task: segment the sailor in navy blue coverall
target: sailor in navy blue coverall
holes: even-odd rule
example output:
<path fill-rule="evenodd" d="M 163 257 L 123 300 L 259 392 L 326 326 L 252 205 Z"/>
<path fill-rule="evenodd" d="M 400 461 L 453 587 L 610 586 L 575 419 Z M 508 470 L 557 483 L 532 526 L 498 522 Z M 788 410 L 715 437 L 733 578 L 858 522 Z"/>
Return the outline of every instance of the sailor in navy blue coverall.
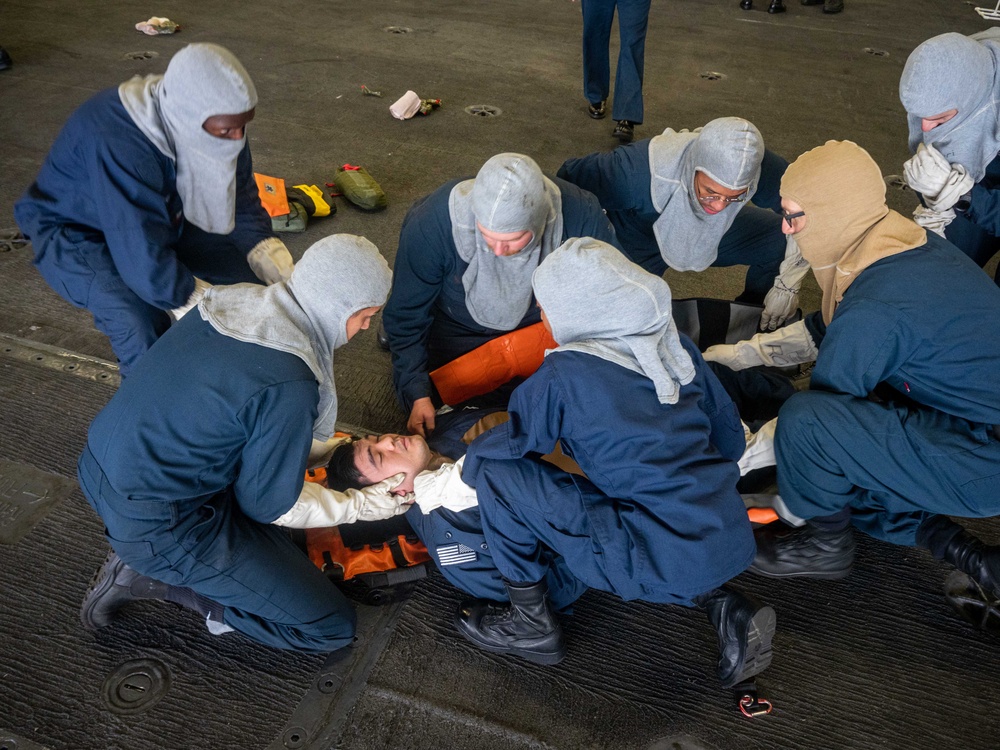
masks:
<path fill-rule="evenodd" d="M 849 509 L 851 523 L 871 535 L 899 544 L 915 546 L 920 523 L 934 513 L 968 517 L 1000 515 L 1000 443 L 992 426 L 1000 424 L 1000 339 L 981 323 L 1000 317 L 1000 291 L 956 247 L 930 232 L 925 245 L 881 260 L 864 270 L 846 292 L 828 327 L 818 311 L 805 318 L 806 326 L 819 349 L 809 391 L 792 397 L 780 410 L 776 438 L 779 490 L 790 510 L 802 518 L 834 515 Z M 884 397 L 882 402 L 867 399 L 871 392 Z"/>
<path fill-rule="evenodd" d="M 315 376 L 295 355 L 229 338 L 216 331 L 195 312 L 182 318 L 148 353 L 93 424 L 78 468 L 82 490 L 104 522 L 108 539 L 120 558 L 137 572 L 168 585 L 188 587 L 222 607 L 217 619 L 253 639 L 283 648 L 324 652 L 349 644 L 354 632 L 354 611 L 343 595 L 298 549 L 283 530 L 270 524 L 290 509 L 302 488 L 318 400 Z M 228 456 L 228 461 L 205 461 L 209 455 Z M 212 366 L 185 366 L 195 360 Z"/>
<path fill-rule="evenodd" d="M 475 484 L 494 561 L 508 581 L 536 581 L 545 576 L 547 565 L 537 555 L 542 546 L 558 551 L 574 574 L 590 586 L 630 599 L 690 605 L 694 597 L 724 583 L 747 569 L 755 551 L 745 508 L 735 488 L 740 473 L 736 465 L 744 450 L 743 431 L 734 404 L 687 337 L 680 338 L 699 370 L 694 380 L 682 388 L 680 400 L 669 407 L 659 403 L 649 378 L 580 352 L 556 352 L 547 356 L 540 369 L 515 391 L 509 407 L 510 421 L 481 436 L 469 447 L 462 479 Z M 558 440 L 588 476 L 586 480 L 530 458 L 548 451 Z"/>
<path fill-rule="evenodd" d="M 200 612 L 213 634 L 233 629 L 272 647 L 328 653 L 352 642 L 355 616 L 350 603 L 276 524 L 306 526 L 286 520 L 315 496 L 304 494 L 304 477 L 313 440 L 326 440 L 334 433 L 337 410 L 333 379 L 333 351 L 365 327 L 388 293 L 390 271 L 372 244 L 349 235 L 333 235 L 308 249 L 289 281 L 266 287 L 244 285 L 212 288 L 201 304 L 158 339 L 92 424 L 79 465 L 80 488 L 103 521 L 113 552 L 95 579 L 80 611 L 84 626 L 93 629 L 109 624 L 118 608 L 136 598 L 164 599 Z M 359 507 L 345 515 L 352 501 L 347 495 L 328 496 L 343 523 L 363 518 L 362 495 L 352 495 Z M 387 517 L 405 510 L 385 488 Z"/>
<path fill-rule="evenodd" d="M 653 274 L 663 275 L 667 268 L 652 228 L 660 215 L 654 206 L 650 190 L 651 180 L 649 154 L 650 138 L 613 149 L 567 160 L 556 175 L 594 194 L 613 225 L 618 240 L 628 258 Z M 738 215 L 720 242 L 715 266 L 748 265 L 745 288 L 737 300 L 759 304 L 773 285 L 786 250 L 786 243 L 778 228 L 780 208 L 779 183 L 787 162 L 773 152 L 765 150 L 758 187 L 752 198 L 753 205 L 740 206 Z"/>
<path fill-rule="evenodd" d="M 850 526 L 895 544 L 924 547 L 971 576 L 994 598 L 1000 593 L 1000 549 L 985 547 L 946 516 L 980 517 L 1000 515 L 1000 336 L 985 322 L 1000 317 L 1000 290 L 955 246 L 887 208 L 881 172 L 870 156 L 854 143 L 832 141 L 803 155 L 789 167 L 782 184 L 783 203 L 790 217 L 785 231 L 794 232 L 823 292 L 823 309 L 777 333 L 760 335 L 734 347 L 711 347 L 704 356 L 730 365 L 732 353 L 756 351 L 758 358 L 745 357 L 741 365 L 762 364 L 774 353 L 810 352 L 816 362 L 809 390 L 792 396 L 779 410 L 775 443 L 779 491 L 789 511 L 807 522 L 790 535 L 767 530 L 760 532 L 754 570 L 774 577 L 799 576 L 839 578 L 849 574 L 855 553 Z M 784 356 L 784 365 L 807 358 Z"/>
<path fill-rule="evenodd" d="M 494 562 L 507 583 L 510 606 L 478 602 L 463 603 L 456 620 L 460 632 L 484 650 L 514 654 L 543 664 L 557 663 L 565 653 L 559 624 L 546 601 L 547 549 L 561 556 L 571 573 L 586 585 L 632 599 L 705 607 L 720 636 L 719 677 L 727 687 L 760 671 L 769 663 L 775 613 L 722 586 L 747 568 L 756 552 L 746 509 L 736 489 L 745 436 L 735 406 L 690 339 L 675 330 L 666 283 L 635 266 L 608 245 L 586 238 L 568 241 L 541 264 L 533 277 L 535 292 L 559 348 L 548 353 L 540 369 L 514 391 L 509 407 L 510 420 L 475 439 L 467 452 L 461 479 L 476 489 L 485 534 Z M 580 466 L 587 478 L 570 474 L 538 459 L 557 445 Z M 591 305 L 598 294 L 606 302 L 598 312 Z"/>
<path fill-rule="evenodd" d="M 96 327 L 108 336 L 124 376 L 170 324 L 168 311 L 192 306 L 209 283 L 222 284 L 280 280 L 291 270 L 291 256 L 272 232 L 270 220 L 259 200 L 244 126 L 252 117 L 257 95 L 241 65 L 226 51 L 214 45 L 191 45 L 175 55 L 166 75 L 137 79 L 95 95 L 74 112 L 55 141 L 37 177 L 14 208 L 21 231 L 32 240 L 37 268 L 52 288 L 66 300 L 93 313 Z M 180 96 L 181 84 L 201 86 L 210 108 L 185 125 L 210 142 L 191 146 L 167 126 L 164 105 L 126 109 L 126 92 L 147 85 L 142 102 L 155 101 L 166 80 Z M 218 177 L 217 165 L 206 157 L 216 142 L 234 158 L 226 160 L 229 184 L 206 196 L 201 186 L 212 180 L 195 176 L 186 207 L 178 180 L 179 163 L 186 162 L 187 173 L 197 172 L 199 163 Z M 271 247 L 283 259 L 285 273 L 271 274 L 252 269 L 247 257 L 256 247 Z M 214 225 L 199 217 L 197 225 L 191 218 L 194 203 L 205 204 L 205 215 L 216 218 Z M 233 70 L 234 76 L 213 87 L 211 70 Z M 179 80 L 181 73 L 198 81 Z M 242 84 L 236 92 L 232 80 Z"/>
<path fill-rule="evenodd" d="M 413 422 L 414 403 L 434 396 L 429 372 L 505 332 L 539 322 L 538 308 L 533 304 L 527 305 L 523 318 L 504 331 L 482 325 L 469 312 L 463 278 L 469 264 L 460 257 L 456 248 L 449 206 L 451 193 L 463 180 L 450 181 L 412 206 L 403 221 L 394 268 L 393 289 L 383 319 L 392 355 L 394 384 L 400 405 L 411 417 L 408 431 L 423 433 L 425 424 Z M 618 247 L 611 225 L 593 195 L 557 178 L 554 182 L 561 194 L 562 233 L 553 243 L 558 244 L 570 237 L 593 236 Z"/>

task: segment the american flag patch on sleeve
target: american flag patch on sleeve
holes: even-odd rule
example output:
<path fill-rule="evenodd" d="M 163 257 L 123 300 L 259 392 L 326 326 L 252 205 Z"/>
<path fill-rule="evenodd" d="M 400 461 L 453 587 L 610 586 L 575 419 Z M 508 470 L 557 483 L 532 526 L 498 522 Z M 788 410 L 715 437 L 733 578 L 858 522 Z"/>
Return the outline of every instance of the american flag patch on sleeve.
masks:
<path fill-rule="evenodd" d="M 476 561 L 478 558 L 476 551 L 461 543 L 439 546 L 435 549 L 441 566 L 453 565 Z"/>

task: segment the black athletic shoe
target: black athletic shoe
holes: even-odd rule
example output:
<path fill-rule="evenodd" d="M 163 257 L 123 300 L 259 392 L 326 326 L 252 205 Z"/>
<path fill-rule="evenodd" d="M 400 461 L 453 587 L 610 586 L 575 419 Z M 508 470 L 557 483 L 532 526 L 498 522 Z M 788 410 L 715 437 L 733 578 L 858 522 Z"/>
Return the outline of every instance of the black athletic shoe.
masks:
<path fill-rule="evenodd" d="M 849 574 L 853 564 L 855 545 L 851 528 L 836 532 L 822 532 L 808 525 L 792 531 L 776 528 L 781 524 L 770 524 L 754 531 L 758 551 L 750 570 L 765 576 L 778 578 L 791 577 L 807 577 L 825 579 L 841 579 Z"/>
<path fill-rule="evenodd" d="M 615 137 L 623 144 L 631 143 L 634 137 L 634 129 L 635 123 L 627 120 L 618 120 L 612 134 Z"/>
<path fill-rule="evenodd" d="M 603 119 L 606 115 L 606 100 L 595 103 L 590 103 L 588 109 L 589 116 L 594 119 Z"/>

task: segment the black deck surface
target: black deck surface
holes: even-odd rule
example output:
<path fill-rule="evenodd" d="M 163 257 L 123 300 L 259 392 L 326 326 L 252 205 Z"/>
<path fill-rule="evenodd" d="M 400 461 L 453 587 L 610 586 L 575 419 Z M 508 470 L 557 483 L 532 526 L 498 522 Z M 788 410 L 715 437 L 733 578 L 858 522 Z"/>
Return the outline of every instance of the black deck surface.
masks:
<path fill-rule="evenodd" d="M 361 640 L 343 659 L 302 656 L 259 647 L 236 635 L 211 637 L 196 616 L 164 603 L 140 603 L 96 636 L 80 628 L 76 609 L 107 549 L 100 522 L 74 489 L 13 545 L 0 544 L 0 750 L 203 748 L 610 748 L 703 750 L 747 748 L 997 748 L 1000 641 L 979 634 L 950 612 L 938 592 L 948 570 L 925 553 L 860 539 L 857 569 L 844 582 L 769 582 L 744 575 L 736 584 L 773 604 L 779 616 L 774 663 L 759 682 L 776 707 L 772 717 L 744 720 L 714 679 L 715 636 L 701 613 L 587 594 L 565 621 L 570 655 L 557 667 L 544 668 L 480 652 L 461 639 L 450 623 L 461 595 L 434 575 L 399 606 L 361 610 Z M 0 74 L 0 229 L 13 226 L 12 204 L 33 177 L 68 113 L 92 94 L 134 75 L 162 71 L 171 53 L 190 41 L 214 41 L 231 48 L 253 75 L 261 97 L 250 135 L 257 171 L 322 186 L 344 162 L 363 164 L 390 196 L 388 211 L 367 215 L 348 205 L 286 241 L 296 256 L 329 232 L 367 235 L 392 260 L 401 219 L 411 202 L 454 176 L 472 174 L 497 151 L 524 151 L 553 173 L 565 158 L 612 147 L 611 120 L 590 121 L 581 92 L 579 5 L 568 0 L 376 0 L 367 3 L 321 0 L 286 5 L 172 0 L 164 4 L 8 0 L 0 5 L 0 44 L 12 53 L 15 67 Z M 769 147 L 790 158 L 831 138 L 851 138 L 869 150 L 887 175 L 898 174 L 907 155 L 905 120 L 896 89 L 906 55 L 921 41 L 944 30 L 971 33 L 987 25 L 961 0 L 848 0 L 845 13 L 830 17 L 792 2 L 783 16 L 739 11 L 736 0 L 654 0 L 647 47 L 646 118 L 638 138 L 728 115 L 743 115 L 759 126 Z M 111 395 L 113 387 L 13 357 L 0 346 L 0 459 L 72 481 L 88 422 Z M 85 312 L 75 310 L 49 290 L 30 264 L 30 247 L 0 254 L 0 333 L 106 359 L 112 352 Z M 367 333 L 337 353 L 340 419 L 376 430 L 399 429 L 405 421 L 392 396 L 388 358 Z M 132 660 L 163 670 L 171 682 L 159 701 L 131 716 L 113 712 L 101 695 L 108 675 Z M 676 296 L 732 297 L 741 289 L 740 269 L 667 275 Z M 388 106 L 409 88 L 445 104 L 426 118 L 401 123 L 388 116 Z M 184 28 L 174 37 L 145 37 L 132 26 L 154 14 L 169 16 Z M 488 119 L 464 113 L 478 103 L 500 107 L 504 114 Z M 890 188 L 889 204 L 908 213 L 913 195 Z M 975 526 L 989 541 L 1000 541 L 1000 524 L 990 521 Z M 809 280 L 802 306 L 817 309 L 818 291 Z M 382 98 L 361 96 L 360 85 L 384 92 Z"/>

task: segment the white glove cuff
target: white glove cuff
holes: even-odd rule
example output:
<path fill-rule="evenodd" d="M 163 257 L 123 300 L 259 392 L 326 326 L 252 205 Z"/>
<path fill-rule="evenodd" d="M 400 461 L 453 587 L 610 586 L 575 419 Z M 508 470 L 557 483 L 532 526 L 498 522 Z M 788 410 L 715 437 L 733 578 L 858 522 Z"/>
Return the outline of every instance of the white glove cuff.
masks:
<path fill-rule="evenodd" d="M 169 311 L 169 314 L 177 321 L 198 304 L 212 286 L 211 284 L 194 276 L 194 289 L 182 306 Z"/>

